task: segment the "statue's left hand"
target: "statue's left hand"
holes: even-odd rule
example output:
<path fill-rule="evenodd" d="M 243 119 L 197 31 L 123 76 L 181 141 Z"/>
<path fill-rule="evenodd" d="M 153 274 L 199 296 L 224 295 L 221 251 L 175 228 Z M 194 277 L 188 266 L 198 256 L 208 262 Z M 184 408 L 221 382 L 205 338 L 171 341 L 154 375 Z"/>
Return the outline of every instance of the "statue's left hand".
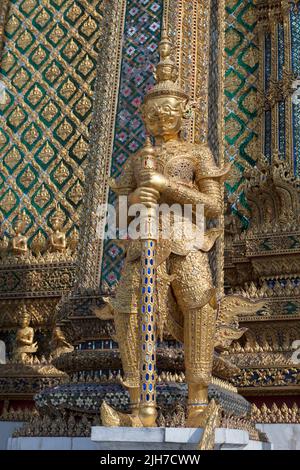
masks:
<path fill-rule="evenodd" d="M 141 181 L 142 186 L 147 186 L 155 189 L 161 193 L 165 190 L 168 184 L 168 179 L 163 175 L 157 172 L 156 172 L 152 170 L 146 169 L 141 171 L 140 175 Z"/>

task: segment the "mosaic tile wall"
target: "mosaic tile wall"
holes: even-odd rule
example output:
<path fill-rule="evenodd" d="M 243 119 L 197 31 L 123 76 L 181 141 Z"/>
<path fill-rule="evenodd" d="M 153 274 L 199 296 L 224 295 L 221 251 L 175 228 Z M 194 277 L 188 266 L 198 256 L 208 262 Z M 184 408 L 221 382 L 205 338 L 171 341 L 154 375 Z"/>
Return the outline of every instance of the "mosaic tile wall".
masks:
<path fill-rule="evenodd" d="M 219 57 L 220 51 L 218 46 L 219 38 L 219 25 L 218 18 L 221 14 L 217 0 L 212 0 L 211 4 L 210 27 L 210 53 L 209 64 L 210 68 L 209 83 L 209 94 L 208 101 L 209 99 L 208 114 L 208 133 L 207 137 L 209 144 L 216 159 L 219 155 L 220 147 L 219 149 L 220 141 L 219 143 L 218 122 L 220 111 L 216 105 L 219 99 Z"/>
<path fill-rule="evenodd" d="M 157 48 L 160 37 L 160 27 L 162 15 L 162 0 L 145 0 L 141 1 L 133 0 L 128 0 L 126 12 L 120 90 L 115 129 L 115 138 L 112 161 L 111 176 L 117 177 L 129 155 L 137 151 L 144 144 L 145 134 L 143 125 L 139 110 L 144 94 L 153 83 L 152 64 L 158 62 L 158 53 Z M 106 291 L 111 289 L 119 279 L 121 266 L 123 258 L 123 248 L 109 239 L 105 244 L 102 265 L 102 281 L 101 290 Z M 115 195 L 110 191 L 109 198 L 109 203 L 113 203 Z"/>
<path fill-rule="evenodd" d="M 0 191 L 0 213 L 3 219 L 2 232 L 12 236 L 14 221 L 20 209 L 26 208 L 28 221 L 27 232 L 31 241 L 40 229 L 44 235 L 50 225 L 56 200 L 65 213 L 65 228 L 69 234 L 78 224 L 80 204 L 83 196 L 84 169 L 88 145 L 88 130 L 91 118 L 92 108 L 93 86 L 96 73 L 95 67 L 98 50 L 99 29 L 103 0 L 11 0 L 5 31 L 3 54 L 0 71 L 0 79 L 6 87 L 6 103 L 0 106 Z"/>
<path fill-rule="evenodd" d="M 239 187 L 243 180 L 244 168 L 255 165 L 257 135 L 255 131 L 256 127 L 257 107 L 256 99 L 257 95 L 258 54 L 255 33 L 256 20 L 254 6 L 254 2 L 250 0 L 226 0 L 225 64 L 225 147 L 226 159 L 235 162 L 231 178 L 225 185 L 229 196 L 235 195 L 243 205 L 243 194 L 239 192 Z M 234 203 L 231 209 L 241 220 L 246 227 L 249 222 L 237 209 Z"/>

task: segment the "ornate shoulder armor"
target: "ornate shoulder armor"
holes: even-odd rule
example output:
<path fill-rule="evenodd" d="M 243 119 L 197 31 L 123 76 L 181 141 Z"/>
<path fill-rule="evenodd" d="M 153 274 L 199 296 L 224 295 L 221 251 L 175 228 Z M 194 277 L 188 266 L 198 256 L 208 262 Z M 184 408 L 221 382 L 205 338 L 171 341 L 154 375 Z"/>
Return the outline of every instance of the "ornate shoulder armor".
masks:
<path fill-rule="evenodd" d="M 198 157 L 197 160 L 197 178 L 196 176 L 197 182 L 206 179 L 215 179 L 219 181 L 219 182 L 223 182 L 227 174 L 230 172 L 232 164 L 228 163 L 221 167 L 218 167 L 215 162 L 212 153 L 210 149 L 207 145 L 200 145 L 195 148 L 195 153 L 196 151 Z"/>

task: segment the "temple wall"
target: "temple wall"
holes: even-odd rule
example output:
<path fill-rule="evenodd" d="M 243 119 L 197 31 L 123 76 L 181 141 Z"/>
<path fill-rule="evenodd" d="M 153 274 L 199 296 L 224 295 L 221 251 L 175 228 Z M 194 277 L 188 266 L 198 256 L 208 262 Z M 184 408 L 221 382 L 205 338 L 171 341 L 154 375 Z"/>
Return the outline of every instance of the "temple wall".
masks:
<path fill-rule="evenodd" d="M 56 202 L 65 214 L 64 227 L 68 234 L 79 227 L 79 214 L 84 191 L 84 170 L 86 166 L 90 124 L 92 115 L 94 82 L 96 77 L 96 65 L 99 48 L 103 0 L 85 1 L 61 0 L 47 1 L 27 0 L 23 1 L 13 0 L 8 3 L 8 8 L 4 30 L 0 77 L 6 89 L 6 100 L 0 106 L 2 121 L 0 133 L 0 146 L 1 158 L 0 171 L 1 189 L 0 206 L 3 219 L 1 229 L 2 237 L 9 238 L 13 235 L 14 222 L 19 211 L 25 209 L 27 218 L 26 233 L 31 244 L 39 232 L 46 239 Z"/>

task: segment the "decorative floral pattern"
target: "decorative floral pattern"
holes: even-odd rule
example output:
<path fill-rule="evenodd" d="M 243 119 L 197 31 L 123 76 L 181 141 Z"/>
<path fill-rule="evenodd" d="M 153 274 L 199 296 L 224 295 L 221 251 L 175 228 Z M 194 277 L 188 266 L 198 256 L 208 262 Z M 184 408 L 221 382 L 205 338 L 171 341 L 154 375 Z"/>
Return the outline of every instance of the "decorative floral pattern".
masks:
<path fill-rule="evenodd" d="M 28 218 L 27 233 L 31 240 L 40 230 L 45 237 L 53 213 L 55 201 L 59 203 L 65 215 L 65 228 L 69 232 L 79 224 L 79 209 L 83 195 L 84 169 L 89 139 L 88 130 L 92 113 L 93 86 L 96 74 L 96 63 L 100 30 L 101 11 L 103 0 L 11 0 L 5 28 L 4 46 L 0 71 L 0 81 L 4 83 L 6 90 L 6 102 L 0 105 L 0 159 L 0 212 L 5 221 L 1 229 L 11 236 L 15 218 L 19 210 L 25 208 Z"/>

